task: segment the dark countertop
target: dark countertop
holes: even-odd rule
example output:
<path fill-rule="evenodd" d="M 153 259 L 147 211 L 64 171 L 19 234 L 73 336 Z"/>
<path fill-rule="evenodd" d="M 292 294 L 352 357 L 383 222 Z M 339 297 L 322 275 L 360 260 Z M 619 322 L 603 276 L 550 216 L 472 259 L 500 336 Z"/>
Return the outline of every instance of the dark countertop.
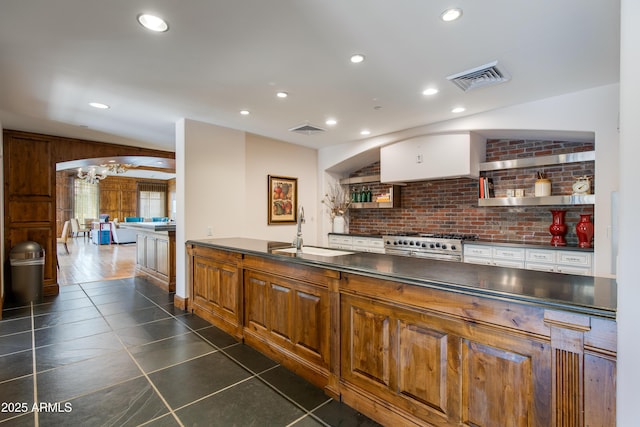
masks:
<path fill-rule="evenodd" d="M 220 239 L 192 240 L 186 243 L 247 254 L 251 254 L 288 262 L 321 267 L 419 286 L 423 286 L 466 294 L 567 311 L 604 318 L 615 319 L 617 306 L 617 285 L 614 279 L 545 272 L 435 260 L 380 254 L 355 252 L 349 255 L 327 257 L 307 254 L 290 254 L 273 252 L 279 248 L 292 247 L 289 243 L 243 238 L 224 238 Z"/>
<path fill-rule="evenodd" d="M 126 228 L 138 229 L 142 229 L 146 231 L 160 232 L 161 231 L 176 231 L 176 223 L 160 222 L 122 222 L 119 226 Z"/>

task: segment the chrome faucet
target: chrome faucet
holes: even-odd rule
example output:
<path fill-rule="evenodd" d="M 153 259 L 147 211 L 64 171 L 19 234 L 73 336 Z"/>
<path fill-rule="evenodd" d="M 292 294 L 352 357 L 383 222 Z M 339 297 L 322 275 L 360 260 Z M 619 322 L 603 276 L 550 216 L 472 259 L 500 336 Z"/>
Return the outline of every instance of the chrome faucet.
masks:
<path fill-rule="evenodd" d="M 293 246 L 296 247 L 297 252 L 302 252 L 303 242 L 301 227 L 302 223 L 306 222 L 305 221 L 304 214 L 304 209 L 301 205 L 298 212 L 297 225 L 297 234 L 293 242 Z"/>

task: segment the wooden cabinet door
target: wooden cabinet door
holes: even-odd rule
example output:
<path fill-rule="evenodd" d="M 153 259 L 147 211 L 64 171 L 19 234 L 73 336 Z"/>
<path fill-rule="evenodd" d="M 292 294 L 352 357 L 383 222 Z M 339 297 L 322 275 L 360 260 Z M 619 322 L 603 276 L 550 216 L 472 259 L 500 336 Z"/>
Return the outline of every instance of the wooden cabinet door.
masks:
<path fill-rule="evenodd" d="M 219 262 L 211 258 L 195 256 L 193 262 L 193 297 L 195 305 L 218 317 L 222 318 L 235 325 L 240 325 L 239 282 L 239 275 L 237 266 L 231 264 Z"/>
<path fill-rule="evenodd" d="M 434 425 L 501 426 L 551 425 L 550 411 L 551 395 L 547 382 L 550 375 L 550 348 L 548 344 L 533 341 L 492 328 L 468 323 L 462 320 L 414 311 L 351 295 L 341 295 L 341 376 L 346 382 L 375 396 L 382 402 L 389 402 L 418 418 Z M 346 397 L 346 402 L 359 397 Z"/>
<path fill-rule="evenodd" d="M 324 288 L 274 275 L 245 270 L 245 328 L 283 349 L 294 353 L 316 364 L 324 367 L 328 366 L 329 352 L 329 318 L 328 291 Z"/>

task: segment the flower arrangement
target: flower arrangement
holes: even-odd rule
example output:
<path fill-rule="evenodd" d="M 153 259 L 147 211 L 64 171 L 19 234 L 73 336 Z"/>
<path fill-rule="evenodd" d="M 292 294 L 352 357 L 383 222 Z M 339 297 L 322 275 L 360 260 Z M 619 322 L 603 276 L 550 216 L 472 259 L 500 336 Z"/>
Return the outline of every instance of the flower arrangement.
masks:
<path fill-rule="evenodd" d="M 332 220 L 337 216 L 342 216 L 346 214 L 349 208 L 351 201 L 350 195 L 346 189 L 338 183 L 335 183 L 329 187 L 329 192 L 325 194 L 324 198 L 320 201 L 329 208 L 330 216 Z"/>

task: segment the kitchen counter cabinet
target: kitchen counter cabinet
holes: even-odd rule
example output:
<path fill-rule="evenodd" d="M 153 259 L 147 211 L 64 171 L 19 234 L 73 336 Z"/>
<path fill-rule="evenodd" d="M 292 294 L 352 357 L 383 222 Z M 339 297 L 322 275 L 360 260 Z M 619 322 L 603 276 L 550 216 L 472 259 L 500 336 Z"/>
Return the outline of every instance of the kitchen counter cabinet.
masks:
<path fill-rule="evenodd" d="M 346 295 L 342 299 L 342 355 L 343 400 L 360 410 L 371 403 L 361 398 L 364 391 L 375 397 L 370 398 L 377 406 L 390 403 L 417 418 L 416 424 L 426 421 L 434 425 L 459 425 L 461 421 L 467 425 L 496 425 L 507 426 L 550 425 L 550 414 L 548 408 L 549 389 L 542 379 L 550 375 L 550 346 L 542 341 L 529 339 L 492 328 L 473 324 L 433 313 L 402 308 L 372 299 Z M 396 425 L 399 420 L 386 416 L 381 418 L 382 424 Z"/>
<path fill-rule="evenodd" d="M 191 308 L 194 313 L 212 322 L 238 339 L 242 339 L 242 317 L 241 272 L 240 267 L 241 255 L 215 249 L 197 246 L 188 247 L 192 288 L 192 299 Z"/>
<path fill-rule="evenodd" d="M 144 276 L 157 285 L 170 292 L 174 292 L 176 283 L 176 259 L 175 228 L 175 224 L 157 223 L 123 223 L 122 227 L 132 229 L 136 231 L 136 272 Z"/>
<path fill-rule="evenodd" d="M 330 308 L 329 287 L 340 276 L 335 272 L 316 268 L 299 266 L 293 268 L 285 263 L 270 261 L 248 255 L 243 261 L 244 275 L 244 327 L 243 334 L 246 343 L 253 346 L 269 355 L 293 371 L 299 373 L 315 384 L 323 387 L 329 385 L 330 355 L 329 349 L 330 327 Z"/>
<path fill-rule="evenodd" d="M 464 262 L 468 263 L 498 266 L 579 275 L 592 275 L 592 249 L 585 249 L 561 247 L 544 247 L 533 245 L 499 244 L 489 244 L 485 242 L 464 243 Z"/>
<path fill-rule="evenodd" d="M 364 253 L 332 257 L 275 253 L 274 248 L 288 244 L 245 239 L 217 239 L 187 243 L 193 255 L 204 249 L 213 249 L 237 267 L 238 279 L 233 281 L 243 296 L 241 321 L 244 340 L 341 400 L 384 425 L 491 425 L 520 426 L 543 425 L 615 425 L 616 336 L 615 297 L 608 294 L 613 281 L 605 279 Z M 191 284 L 194 295 L 203 292 L 194 273 Z M 476 286 L 460 286 L 474 276 L 480 281 Z M 220 316 L 212 317 L 218 323 L 224 324 Z M 194 306 L 202 298 L 194 297 Z M 534 296 L 544 290 L 545 295 Z"/>

